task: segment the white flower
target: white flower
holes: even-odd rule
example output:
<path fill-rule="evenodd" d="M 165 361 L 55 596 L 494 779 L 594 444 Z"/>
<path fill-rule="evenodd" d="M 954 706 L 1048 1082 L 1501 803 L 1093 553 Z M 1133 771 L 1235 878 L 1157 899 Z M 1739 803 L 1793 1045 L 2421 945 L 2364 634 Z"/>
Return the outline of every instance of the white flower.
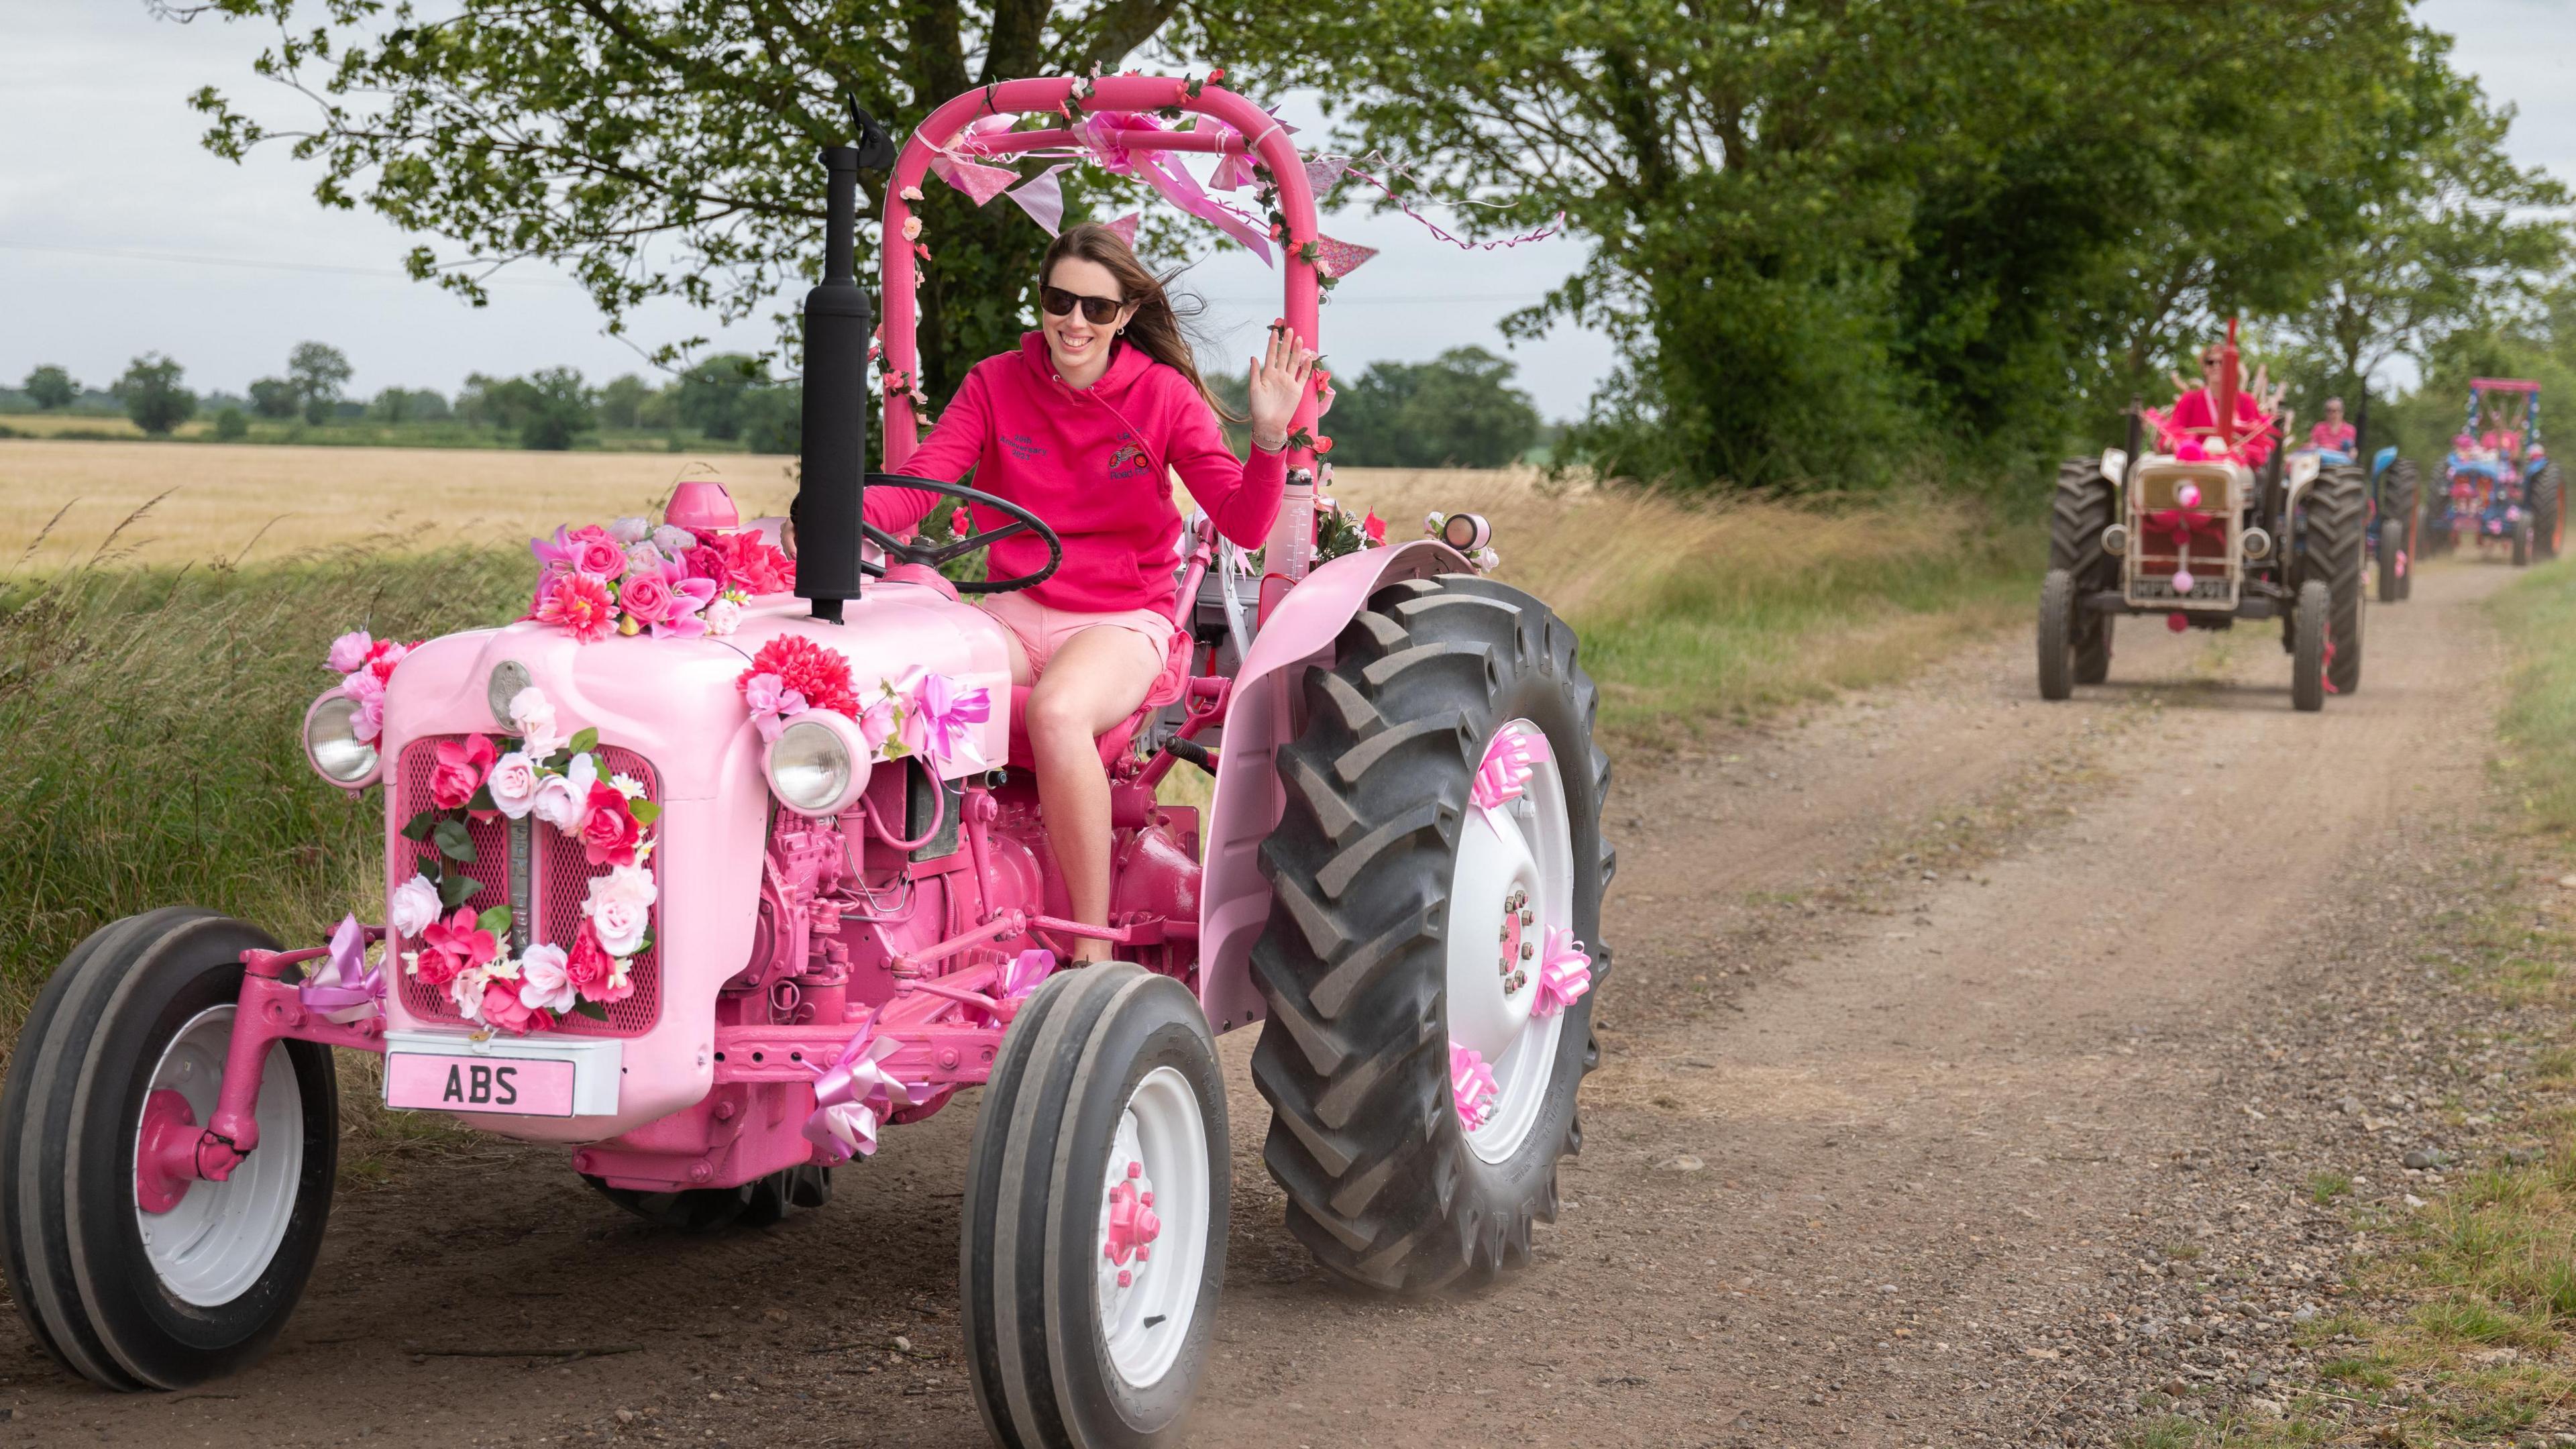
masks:
<path fill-rule="evenodd" d="M 686 529 L 673 525 L 665 524 L 653 529 L 650 536 L 653 544 L 664 553 L 675 559 L 697 545 L 696 536 Z"/>
<path fill-rule="evenodd" d="M 612 776 L 609 784 L 630 801 L 641 798 L 647 793 L 641 782 L 626 774 L 620 773 Z"/>
<path fill-rule="evenodd" d="M 606 525 L 606 532 L 620 544 L 631 545 L 645 540 L 653 531 L 653 527 L 646 518 L 629 516 L 616 519 Z"/>
<path fill-rule="evenodd" d="M 666 563 L 664 556 L 650 541 L 634 543 L 627 551 L 627 568 L 630 575 L 642 573 L 659 573 Z"/>
<path fill-rule="evenodd" d="M 526 817 L 535 804 L 543 778 L 537 764 L 524 751 L 502 755 L 494 764 L 485 782 L 495 806 L 506 818 L 514 820 Z"/>
<path fill-rule="evenodd" d="M 536 818 L 554 826 L 567 834 L 577 834 L 581 828 L 588 794 L 597 777 L 593 756 L 586 752 L 573 757 L 564 774 L 547 776 L 538 787 L 531 809 Z"/>
<path fill-rule="evenodd" d="M 402 953 L 400 959 L 404 966 L 406 975 L 417 977 L 418 973 L 418 963 L 420 954 L 417 950 Z"/>
<path fill-rule="evenodd" d="M 603 950 L 615 957 L 629 956 L 641 948 L 649 926 L 651 908 L 659 895 L 651 872 L 640 866 L 615 867 L 590 882 L 588 898 L 582 907 Z"/>
<path fill-rule="evenodd" d="M 388 903 L 388 917 L 393 930 L 400 937 L 417 941 L 428 925 L 441 918 L 442 904 L 437 887 L 425 874 L 417 873 L 392 891 Z"/>
<path fill-rule="evenodd" d="M 731 635 L 738 629 L 742 613 L 740 605 L 729 597 L 720 597 L 704 607 L 700 616 L 711 636 L 720 637 Z"/>
<path fill-rule="evenodd" d="M 561 746 L 562 739 L 557 732 L 559 727 L 553 706 L 540 689 L 533 685 L 519 691 L 509 700 L 508 713 L 512 726 L 523 736 L 525 752 L 533 758 L 542 759 Z"/>
<path fill-rule="evenodd" d="M 485 968 L 477 967 L 461 971 L 449 981 L 448 989 L 451 1000 L 462 1017 L 479 1025 L 484 1023 L 482 1004 L 488 978 Z"/>
<path fill-rule="evenodd" d="M 567 973 L 567 954 L 562 948 L 545 944 L 531 945 L 520 959 L 521 974 L 518 995 L 523 1006 L 533 1010 L 545 1010 L 560 1014 L 570 1012 L 578 1003 L 578 993 Z"/>

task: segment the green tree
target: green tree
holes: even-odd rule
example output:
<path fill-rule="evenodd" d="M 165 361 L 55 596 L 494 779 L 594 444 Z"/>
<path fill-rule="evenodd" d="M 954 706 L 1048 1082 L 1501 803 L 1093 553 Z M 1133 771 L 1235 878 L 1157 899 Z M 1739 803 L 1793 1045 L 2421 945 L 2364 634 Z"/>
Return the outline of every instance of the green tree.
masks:
<path fill-rule="evenodd" d="M 599 415 L 603 426 L 623 430 L 630 430 L 639 427 L 642 407 L 653 391 L 639 376 L 629 373 L 613 379 L 600 389 Z"/>
<path fill-rule="evenodd" d="M 1374 363 L 1354 382 L 1337 382 L 1335 405 L 1322 427 L 1335 440 L 1334 460 L 1355 465 L 1426 468 L 1450 466 L 1493 467 L 1515 461 L 1536 441 L 1542 421 L 1527 395 L 1509 385 L 1514 365 L 1478 346 L 1451 349 L 1427 364 Z"/>
<path fill-rule="evenodd" d="M 719 354 L 682 372 L 676 385 L 675 409 L 680 422 L 712 439 L 733 440 L 742 435 L 750 393 L 768 383 L 765 365 L 757 358 L 743 354 Z"/>
<path fill-rule="evenodd" d="M 525 380 L 518 378 L 498 378 L 472 372 L 455 400 L 454 414 L 460 421 L 506 433 L 518 430 L 529 416 L 535 404 L 533 387 Z"/>
<path fill-rule="evenodd" d="M 285 380 L 276 378 L 262 378 L 250 383 L 249 394 L 254 410 L 259 416 L 276 419 L 295 418 L 301 406 L 295 386 Z"/>
<path fill-rule="evenodd" d="M 564 450 L 571 447 L 579 435 L 597 428 L 595 393 L 583 385 L 581 374 L 568 366 L 536 370 L 521 385 L 525 390 L 520 396 L 525 410 L 519 424 L 521 447 L 533 450 Z"/>
<path fill-rule="evenodd" d="M 344 353 L 326 344 L 308 341 L 297 345 L 291 352 L 287 368 L 287 381 L 294 391 L 307 423 L 321 425 L 333 416 L 343 387 L 354 373 Z"/>
<path fill-rule="evenodd" d="M 448 240 L 411 251 L 408 269 L 483 305 L 494 265 L 526 257 L 565 263 L 618 332 L 645 301 L 676 296 L 726 322 L 749 315 L 820 269 L 823 188 L 815 148 L 850 140 L 845 92 L 880 117 L 917 119 L 933 106 L 990 81 L 1118 68 L 1147 42 L 1182 55 L 1234 57 L 1283 51 L 1295 17 L 1217 0 L 987 0 L 896 7 L 830 0 L 800 7 L 729 0 L 463 0 L 426 25 L 406 10 L 329 0 L 215 0 L 174 10 L 277 25 L 279 37 L 253 69 L 315 104 L 308 117 L 271 122 L 210 86 L 192 100 L 212 121 L 207 147 L 234 160 L 273 139 L 320 163 L 316 199 L 333 208 L 367 205 L 406 229 Z M 922 210 L 935 253 L 921 289 L 923 384 L 944 397 L 973 362 L 1015 341 L 1046 237 L 1008 205 L 983 207 L 936 185 Z M 693 343 L 665 347 L 657 361 L 677 361 Z M 872 199 L 862 187 L 862 247 Z"/>
<path fill-rule="evenodd" d="M 223 408 L 216 414 L 214 432 L 219 441 L 238 441 L 247 436 L 249 429 L 248 418 L 239 407 L 228 406 Z"/>
<path fill-rule="evenodd" d="M 754 453 L 795 454 L 801 449 L 801 388 L 792 384 L 771 384 L 752 389 L 744 396 L 742 437 L 747 448 Z"/>
<path fill-rule="evenodd" d="M 149 352 L 135 359 L 111 391 L 124 405 L 130 418 L 147 434 L 164 437 L 195 414 L 197 395 L 180 385 L 184 369 L 173 360 Z"/>
<path fill-rule="evenodd" d="M 57 365 L 40 365 L 30 371 L 21 388 L 42 412 L 70 405 L 79 396 L 81 389 L 65 368 Z"/>

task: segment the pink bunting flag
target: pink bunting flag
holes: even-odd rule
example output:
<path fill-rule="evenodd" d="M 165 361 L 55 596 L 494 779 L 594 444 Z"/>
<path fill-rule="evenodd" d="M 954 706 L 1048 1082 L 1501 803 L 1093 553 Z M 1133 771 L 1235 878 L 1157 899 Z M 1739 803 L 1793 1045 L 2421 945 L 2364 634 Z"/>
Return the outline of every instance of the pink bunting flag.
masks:
<path fill-rule="evenodd" d="M 1131 212 L 1123 216 L 1102 224 L 1108 229 L 1120 236 L 1132 250 L 1135 245 L 1138 227 L 1141 218 L 1139 213 Z"/>
<path fill-rule="evenodd" d="M 1319 235 L 1317 239 L 1318 258 L 1321 269 L 1334 278 L 1344 277 L 1378 254 L 1379 249 L 1362 246 Z"/>
<path fill-rule="evenodd" d="M 1065 204 L 1060 179 L 1061 172 L 1071 169 L 1072 163 L 1067 162 L 1050 166 L 1033 178 L 1010 191 L 1007 195 L 1051 236 L 1060 234 Z"/>
<path fill-rule="evenodd" d="M 1344 174 L 1346 162 L 1340 158 L 1316 158 L 1303 161 L 1303 169 L 1312 194 L 1320 202 Z"/>
<path fill-rule="evenodd" d="M 934 161 L 934 170 L 981 206 L 1011 187 L 1019 179 L 1016 173 L 1006 168 L 962 161 L 954 161 L 944 165 Z"/>

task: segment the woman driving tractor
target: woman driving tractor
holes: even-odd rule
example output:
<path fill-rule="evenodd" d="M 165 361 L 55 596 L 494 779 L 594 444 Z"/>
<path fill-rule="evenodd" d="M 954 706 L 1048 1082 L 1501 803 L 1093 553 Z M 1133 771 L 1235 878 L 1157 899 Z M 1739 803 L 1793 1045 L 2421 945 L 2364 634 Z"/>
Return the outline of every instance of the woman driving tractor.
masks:
<path fill-rule="evenodd" d="M 2265 373 L 2258 369 L 2250 390 L 2241 381 L 2235 394 L 2234 427 L 2240 436 L 2250 429 L 2256 430 L 2239 448 L 2248 463 L 2258 466 L 2270 455 L 2275 441 L 2265 422 L 2278 413 L 2283 389 L 2269 386 Z M 2213 398 L 2224 362 L 2224 350 L 2214 343 L 2203 348 L 2200 355 L 2203 386 L 2182 391 L 2171 412 L 2170 426 L 2187 436 L 2208 436 L 2216 431 L 2216 414 Z"/>
<path fill-rule="evenodd" d="M 1201 377 L 1165 289 L 1117 233 L 1097 224 L 1068 228 L 1047 250 L 1041 266 L 1041 325 L 1018 349 L 974 366 L 929 435 L 903 465 L 907 474 L 954 483 L 974 471 L 977 487 L 1039 514 L 1064 542 L 1062 567 L 1024 591 L 985 595 L 980 601 L 1004 626 L 1014 684 L 1035 685 L 1024 719 L 1051 845 L 1065 879 L 1074 920 L 1106 924 L 1111 886 L 1111 798 L 1094 739 L 1136 710 L 1169 664 L 1175 581 L 1172 565 L 1183 524 L 1170 481 L 1174 470 L 1223 535 L 1248 549 L 1262 544 L 1281 505 L 1289 425 L 1317 355 L 1276 327 L 1249 372 L 1252 455 L 1238 461 L 1222 437 L 1217 403 Z M 927 491 L 879 486 L 865 496 L 866 522 L 891 534 L 910 532 L 942 500 Z M 995 542 L 989 561 L 994 576 L 1037 572 L 1047 560 L 1046 541 L 1026 532 Z M 1074 944 L 1076 963 L 1105 956 L 1108 943 L 1088 937 Z M 978 518 L 977 530 L 1007 526 L 1006 514 Z"/>

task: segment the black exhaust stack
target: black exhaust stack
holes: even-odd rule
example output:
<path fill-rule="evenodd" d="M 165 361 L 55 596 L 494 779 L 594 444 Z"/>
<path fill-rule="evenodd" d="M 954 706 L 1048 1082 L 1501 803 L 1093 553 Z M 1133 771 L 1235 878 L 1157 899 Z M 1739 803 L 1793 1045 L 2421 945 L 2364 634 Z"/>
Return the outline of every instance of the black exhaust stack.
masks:
<path fill-rule="evenodd" d="M 873 327 L 873 307 L 854 274 L 855 191 L 860 152 L 856 146 L 832 146 L 820 152 L 828 173 L 825 276 L 805 299 L 799 490 L 791 507 L 798 541 L 797 594 L 814 602 L 814 617 L 840 621 L 843 601 L 860 596 L 861 508 L 868 427 L 866 375 L 868 340 Z"/>

